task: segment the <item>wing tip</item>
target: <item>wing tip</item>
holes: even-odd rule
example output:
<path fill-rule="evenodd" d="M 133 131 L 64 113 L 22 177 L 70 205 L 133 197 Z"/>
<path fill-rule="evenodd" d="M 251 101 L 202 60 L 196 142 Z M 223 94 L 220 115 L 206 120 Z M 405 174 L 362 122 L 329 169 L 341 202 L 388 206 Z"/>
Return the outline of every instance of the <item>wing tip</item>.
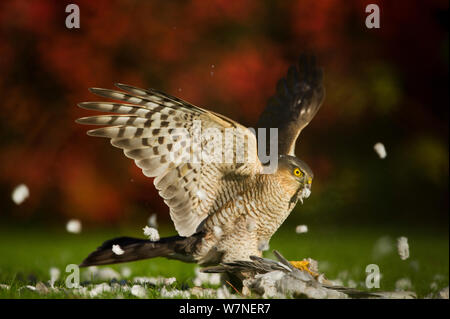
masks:
<path fill-rule="evenodd" d="M 87 89 L 92 93 L 97 94 L 99 92 L 103 92 L 107 90 L 107 89 L 96 87 L 92 87 Z"/>
<path fill-rule="evenodd" d="M 136 88 L 132 86 L 124 83 L 117 82 L 113 84 L 115 85 L 114 86 L 121 89 L 125 90 L 125 88 Z"/>
<path fill-rule="evenodd" d="M 83 109 L 92 110 L 93 105 L 99 102 L 79 102 L 81 103 L 77 103 L 77 106 Z"/>
<path fill-rule="evenodd" d="M 89 136 L 98 137 L 107 137 L 109 136 L 105 136 L 104 132 L 105 130 L 105 128 L 100 128 L 96 129 L 89 130 L 85 133 Z"/>
<path fill-rule="evenodd" d="M 88 117 L 81 117 L 83 118 L 79 118 L 74 121 L 75 123 L 80 124 L 86 124 L 85 122 L 87 118 Z"/>

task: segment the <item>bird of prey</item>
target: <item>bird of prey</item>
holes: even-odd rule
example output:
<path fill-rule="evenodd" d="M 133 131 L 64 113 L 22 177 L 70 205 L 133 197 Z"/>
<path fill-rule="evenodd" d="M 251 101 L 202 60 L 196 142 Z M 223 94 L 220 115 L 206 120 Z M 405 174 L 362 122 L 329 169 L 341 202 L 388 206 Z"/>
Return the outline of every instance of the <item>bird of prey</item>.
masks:
<path fill-rule="evenodd" d="M 261 256 L 270 239 L 299 201 L 309 196 L 313 177 L 312 171 L 307 164 L 295 156 L 295 143 L 302 129 L 307 126 L 321 106 L 324 96 L 322 80 L 322 70 L 316 66 L 314 57 L 302 56 L 297 66 L 290 67 L 286 78 L 278 82 L 276 94 L 269 102 L 258 123 L 263 127 L 278 127 L 279 153 L 277 170 L 270 174 L 264 173 L 264 166 L 257 157 L 257 137 L 247 128 L 224 116 L 193 105 L 180 99 L 153 89 L 142 89 L 123 84 L 115 84 L 122 91 L 96 88 L 90 88 L 91 92 L 115 102 L 86 102 L 78 104 L 81 108 L 117 114 L 106 114 L 81 118 L 76 121 L 82 124 L 104 126 L 88 131 L 88 135 L 109 138 L 112 145 L 122 149 L 126 156 L 134 160 L 145 176 L 154 178 L 154 185 L 170 209 L 170 216 L 179 235 L 154 241 L 127 237 L 116 238 L 107 241 L 85 259 L 80 266 L 102 265 L 126 262 L 155 257 L 162 257 L 197 263 L 202 266 L 215 265 L 226 262 L 250 260 L 250 256 Z M 124 252 L 116 255 L 112 250 L 113 245 L 119 245 Z"/>

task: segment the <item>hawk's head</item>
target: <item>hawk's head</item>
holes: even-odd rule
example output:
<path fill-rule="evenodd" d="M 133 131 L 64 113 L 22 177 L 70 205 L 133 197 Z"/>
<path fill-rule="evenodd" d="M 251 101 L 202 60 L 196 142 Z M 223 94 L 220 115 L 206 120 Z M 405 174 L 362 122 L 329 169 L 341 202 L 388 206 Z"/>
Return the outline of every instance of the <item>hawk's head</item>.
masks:
<path fill-rule="evenodd" d="M 311 190 L 311 186 L 313 178 L 313 173 L 309 166 L 306 163 L 294 156 L 286 155 L 280 155 L 278 163 L 278 174 L 280 174 L 283 182 L 288 188 L 290 190 L 295 191 L 292 195 L 292 200 L 295 201 L 300 200 L 303 204 L 303 199 L 309 197 Z"/>

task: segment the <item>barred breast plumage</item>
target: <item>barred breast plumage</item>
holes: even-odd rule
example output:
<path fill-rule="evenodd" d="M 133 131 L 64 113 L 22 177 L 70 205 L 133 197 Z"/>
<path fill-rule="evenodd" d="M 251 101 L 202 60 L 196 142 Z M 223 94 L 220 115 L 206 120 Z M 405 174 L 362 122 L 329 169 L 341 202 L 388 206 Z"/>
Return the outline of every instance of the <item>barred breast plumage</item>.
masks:
<path fill-rule="evenodd" d="M 207 258 L 216 256 L 215 251 L 222 252 L 221 261 L 246 260 L 252 255 L 261 256 L 262 252 L 272 236 L 284 221 L 290 213 L 294 206 L 290 201 L 293 194 L 286 191 L 278 180 L 280 176 L 260 174 L 231 184 L 227 191 L 233 194 L 228 197 L 212 216 L 203 226 L 203 230 L 206 234 L 194 255 L 200 264 L 206 264 L 218 262 Z"/>

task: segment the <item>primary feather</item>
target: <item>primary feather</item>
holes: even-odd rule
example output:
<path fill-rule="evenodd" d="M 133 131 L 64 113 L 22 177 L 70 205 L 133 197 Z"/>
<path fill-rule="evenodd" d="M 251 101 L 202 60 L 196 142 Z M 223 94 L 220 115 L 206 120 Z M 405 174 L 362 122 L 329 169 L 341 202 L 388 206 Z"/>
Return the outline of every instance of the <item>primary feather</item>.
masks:
<path fill-rule="evenodd" d="M 325 90 L 323 86 L 323 74 L 322 69 L 317 66 L 313 56 L 302 55 L 299 60 L 298 67 L 292 65 L 288 70 L 286 78 L 282 78 L 278 83 L 276 89 L 276 94 L 270 98 L 258 121 L 257 127 L 262 128 L 278 128 L 278 150 L 279 154 L 285 154 L 295 156 L 295 145 L 301 131 L 307 126 L 317 113 L 325 97 Z M 266 149 L 269 149 L 269 139 L 267 139 Z"/>

